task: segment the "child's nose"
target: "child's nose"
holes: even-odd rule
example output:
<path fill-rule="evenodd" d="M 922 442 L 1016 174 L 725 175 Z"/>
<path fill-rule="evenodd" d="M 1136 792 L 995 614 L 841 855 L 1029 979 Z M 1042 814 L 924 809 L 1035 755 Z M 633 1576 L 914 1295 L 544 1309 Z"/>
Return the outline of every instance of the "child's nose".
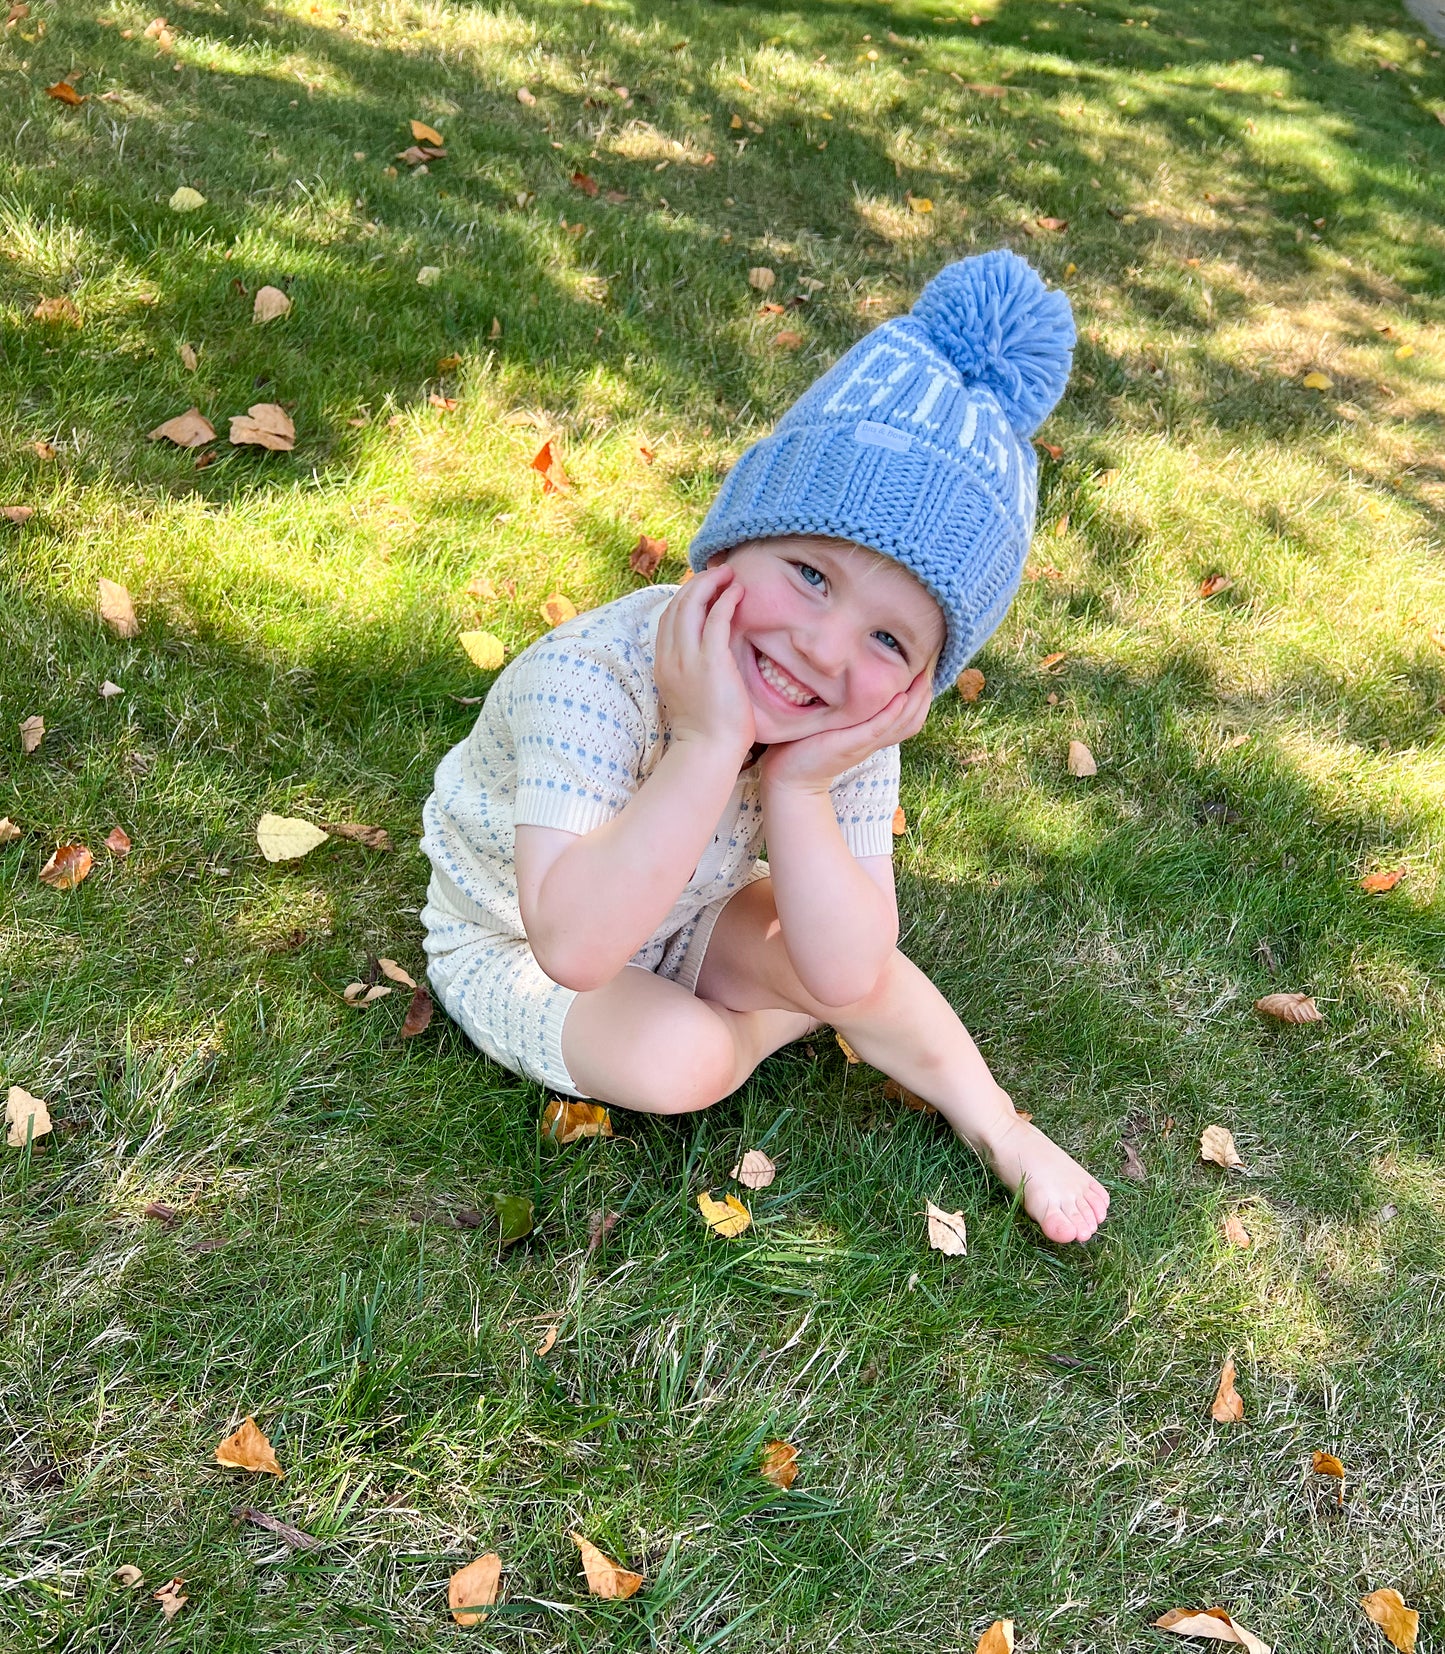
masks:
<path fill-rule="evenodd" d="M 800 655 L 817 671 L 830 677 L 837 676 L 847 664 L 853 646 L 851 628 L 839 619 L 830 618 L 814 624 L 798 641 Z"/>

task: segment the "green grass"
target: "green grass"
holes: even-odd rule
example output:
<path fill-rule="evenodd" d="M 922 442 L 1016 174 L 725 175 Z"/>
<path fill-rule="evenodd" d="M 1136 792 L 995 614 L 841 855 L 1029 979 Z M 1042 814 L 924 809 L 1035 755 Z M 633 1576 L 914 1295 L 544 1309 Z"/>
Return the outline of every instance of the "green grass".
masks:
<path fill-rule="evenodd" d="M 1222 1604 L 1282 1650 L 1382 1649 L 1355 1597 L 1394 1584 L 1432 1625 L 1445 1604 L 1445 1166 L 1442 1161 L 1445 778 L 1445 547 L 1445 60 L 1387 0 L 811 4 L 370 4 L 178 3 L 169 54 L 144 38 L 145 10 L 35 0 L 0 45 L 0 503 L 36 509 L 0 537 L 0 807 L 24 832 L 0 857 L 0 1076 L 49 1100 L 55 1134 L 0 1161 L 1 1647 L 367 1651 L 440 1648 L 967 1649 L 993 1617 L 1013 1616 L 1029 1652 L 1182 1647 L 1148 1625 L 1168 1607 Z M 945 696 L 905 758 L 901 885 L 907 947 L 951 995 L 1014 1097 L 1114 1189 L 1110 1223 L 1086 1251 L 1049 1248 L 938 1124 L 899 1110 L 825 1039 L 781 1053 L 736 1098 L 693 1120 L 616 1119 L 616 1140 L 542 1152 L 539 1093 L 481 1060 L 447 1024 L 403 1044 L 399 996 L 357 1013 L 335 997 L 376 952 L 419 968 L 420 804 L 485 686 L 454 640 L 479 623 L 520 650 L 554 589 L 587 606 L 633 588 L 625 557 L 641 530 L 669 539 L 668 579 L 725 466 L 821 369 L 951 256 L 1012 244 L 1072 294 L 1082 334 L 1073 386 L 1045 434 L 1037 572 L 981 661 L 989 688 L 974 707 Z M 293 455 L 216 446 L 209 466 L 144 434 L 194 401 L 216 426 L 262 399 L 293 407 Z M 252 836 L 263 811 L 386 824 L 395 853 L 330 842 L 296 865 L 266 866 Z M 760 1143 L 783 1165 L 740 1242 L 710 1240 L 693 1199 Z M 471 1634 L 446 1617 L 448 1573 L 487 1548 L 506 1562 L 504 1609 Z M 212 1448 L 249 1411 L 270 1434 L 289 1475 L 262 1487 L 211 1462 Z M 570 1527 L 649 1577 L 627 1605 L 585 1597 Z M 535 1237 L 508 1251 L 453 1216 L 504 1190 L 536 1201 Z M 36 881 L 55 843 L 82 838 L 102 864 L 68 896 Z M 968 1215 L 969 1257 L 930 1254 L 919 1214 L 927 1197 Z M 422 176 L 386 173 L 416 117 L 440 128 L 450 153 Z M 1325 1023 L 1282 1030 L 1250 1009 L 1271 988 L 1314 992 Z M 121 642 L 96 617 L 98 575 L 135 593 L 142 633 Z M 1233 1348 L 1250 1416 L 1227 1431 L 1207 1419 L 1216 1375 Z M 801 1446 L 799 1485 L 779 1496 L 754 1471 L 770 1436 Z M 1233 1129 L 1250 1174 L 1225 1178 L 1194 1152 L 1206 1123 Z M 325 1540 L 304 1554 L 229 1515 L 249 1502 Z M 528 461 L 547 431 L 577 486 L 545 499 Z M 258 329 L 248 296 L 265 281 L 290 290 L 292 314 Z M 745 274 L 761 263 L 801 305 L 766 316 Z M 1307 1469 L 1318 1446 L 1349 1467 L 1344 1509 Z M 179 1572 L 191 1604 L 166 1628 L 149 1592 Z M 42 89 L 78 68 L 87 103 L 66 109 Z M 586 1252 L 589 1213 L 623 1213 L 604 1249 Z M 36 321 L 36 302 L 65 294 L 82 325 Z M 1069 738 L 1094 749 L 1097 779 L 1067 777 Z M 1122 1135 L 1137 1143 L 1149 1181 L 1119 1181 Z M 1359 892 L 1363 872 L 1408 867 L 1388 897 Z M 478 572 L 516 586 L 480 606 L 463 589 Z M 46 741 L 22 758 L 15 725 L 38 712 Z M 1220 1222 L 1237 1210 L 1255 1245 L 1227 1248 Z M 115 823 L 135 841 L 124 864 L 99 849 Z M 165 205 L 181 183 L 208 199 L 185 217 Z M 123 1562 L 145 1570 L 140 1593 L 110 1583 Z"/>

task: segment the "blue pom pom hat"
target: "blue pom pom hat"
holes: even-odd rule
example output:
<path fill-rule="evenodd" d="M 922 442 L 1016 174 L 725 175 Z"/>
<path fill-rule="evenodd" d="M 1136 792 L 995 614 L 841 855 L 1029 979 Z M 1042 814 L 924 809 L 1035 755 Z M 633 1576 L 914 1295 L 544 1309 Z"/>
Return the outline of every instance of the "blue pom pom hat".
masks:
<path fill-rule="evenodd" d="M 999 249 L 948 265 L 927 285 L 909 314 L 884 323 L 860 340 L 787 411 L 771 434 L 749 447 L 729 474 L 688 551 L 692 567 L 701 571 L 710 557 L 748 541 L 795 533 L 845 539 L 900 561 L 929 590 L 943 609 L 948 633 L 933 683 L 942 692 L 1001 622 L 1020 582 L 1036 516 L 1037 466 L 1030 439 L 1065 391 L 1076 336 L 1069 302 L 1015 253 Z"/>

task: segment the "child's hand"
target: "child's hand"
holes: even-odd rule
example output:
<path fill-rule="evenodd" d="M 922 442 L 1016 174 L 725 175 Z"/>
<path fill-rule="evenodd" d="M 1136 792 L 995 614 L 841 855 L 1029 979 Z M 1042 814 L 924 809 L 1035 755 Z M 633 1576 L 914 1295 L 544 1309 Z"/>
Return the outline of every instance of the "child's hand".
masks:
<path fill-rule="evenodd" d="M 906 692 L 900 692 L 877 715 L 861 724 L 826 731 L 769 747 L 760 763 L 764 788 L 784 787 L 804 791 L 826 792 L 840 775 L 882 749 L 906 741 L 922 729 L 932 701 L 932 668 L 919 673 Z"/>
<path fill-rule="evenodd" d="M 726 562 L 686 583 L 663 611 L 656 639 L 655 680 L 674 742 L 697 739 L 742 762 L 755 740 L 752 706 L 731 651 L 731 623 L 743 592 Z"/>

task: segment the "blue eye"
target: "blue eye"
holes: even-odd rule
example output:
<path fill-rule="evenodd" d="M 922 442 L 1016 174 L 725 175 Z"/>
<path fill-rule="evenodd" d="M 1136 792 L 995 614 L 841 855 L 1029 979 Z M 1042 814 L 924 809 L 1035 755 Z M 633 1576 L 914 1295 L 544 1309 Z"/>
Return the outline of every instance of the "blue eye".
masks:
<path fill-rule="evenodd" d="M 799 563 L 795 565 L 804 581 L 811 586 L 820 587 L 826 583 L 826 577 L 817 569 L 807 564 Z"/>
<path fill-rule="evenodd" d="M 902 646 L 894 636 L 884 631 L 876 631 L 873 636 L 883 642 L 884 646 L 901 654 L 904 652 Z"/>

